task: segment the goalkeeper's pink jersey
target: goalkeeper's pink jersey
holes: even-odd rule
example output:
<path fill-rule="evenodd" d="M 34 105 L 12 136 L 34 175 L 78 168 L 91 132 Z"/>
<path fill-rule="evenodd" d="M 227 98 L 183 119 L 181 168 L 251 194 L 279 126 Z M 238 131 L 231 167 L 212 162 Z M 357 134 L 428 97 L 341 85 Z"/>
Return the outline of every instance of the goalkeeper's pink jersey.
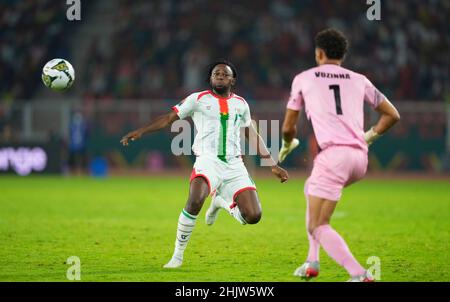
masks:
<path fill-rule="evenodd" d="M 333 64 L 324 64 L 298 74 L 293 80 L 290 97 L 287 105 L 288 109 L 299 111 L 304 108 L 307 118 L 311 121 L 319 147 L 323 150 L 330 146 L 351 146 L 367 151 L 367 145 L 364 139 L 364 102 L 368 103 L 375 109 L 386 97 L 363 75 Z"/>

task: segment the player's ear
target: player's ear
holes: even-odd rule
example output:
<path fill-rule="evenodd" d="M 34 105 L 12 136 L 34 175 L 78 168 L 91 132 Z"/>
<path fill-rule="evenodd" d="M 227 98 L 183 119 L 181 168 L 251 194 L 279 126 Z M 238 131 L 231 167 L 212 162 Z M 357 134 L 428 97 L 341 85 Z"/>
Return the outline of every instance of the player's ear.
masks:
<path fill-rule="evenodd" d="M 231 83 L 232 86 L 234 86 L 236 82 L 236 78 L 232 78 Z"/>
<path fill-rule="evenodd" d="M 319 64 L 324 61 L 326 54 L 325 56 L 325 52 L 324 50 L 320 48 L 317 48 L 315 49 L 316 63 Z"/>

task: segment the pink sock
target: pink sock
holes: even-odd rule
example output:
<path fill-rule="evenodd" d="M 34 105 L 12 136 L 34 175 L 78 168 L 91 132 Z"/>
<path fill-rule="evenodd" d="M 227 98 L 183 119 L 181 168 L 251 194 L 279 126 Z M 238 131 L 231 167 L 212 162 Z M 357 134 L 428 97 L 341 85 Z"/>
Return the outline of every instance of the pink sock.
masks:
<path fill-rule="evenodd" d="M 307 234 L 309 242 L 309 249 L 307 259 L 310 262 L 319 261 L 319 259 L 320 243 L 308 232 L 309 216 L 309 210 L 308 189 L 308 180 L 306 180 L 304 188 L 304 192 L 306 200 L 306 226 Z"/>
<path fill-rule="evenodd" d="M 309 248 L 307 259 L 307 261 L 312 262 L 319 261 L 319 255 L 320 243 L 315 240 L 313 236 L 311 236 L 308 232 Z"/>
<path fill-rule="evenodd" d="M 334 259 L 335 261 L 346 269 L 351 276 L 355 276 L 364 274 L 365 270 L 357 261 L 353 256 L 343 238 L 329 225 L 322 225 L 317 227 L 313 233 L 314 236 L 320 243 L 330 257 Z"/>

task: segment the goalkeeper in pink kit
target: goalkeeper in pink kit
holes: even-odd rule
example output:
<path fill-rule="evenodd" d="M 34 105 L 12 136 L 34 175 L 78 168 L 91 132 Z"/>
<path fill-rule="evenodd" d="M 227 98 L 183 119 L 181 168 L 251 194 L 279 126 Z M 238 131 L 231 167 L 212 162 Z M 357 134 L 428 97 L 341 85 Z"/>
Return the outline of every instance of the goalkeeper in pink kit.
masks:
<path fill-rule="evenodd" d="M 368 161 L 368 146 L 397 122 L 400 118 L 398 111 L 387 99 L 365 76 L 341 67 L 349 43 L 342 33 L 333 29 L 327 29 L 317 34 L 315 40 L 315 58 L 318 66 L 300 73 L 294 78 L 283 126 L 283 140 L 280 152 L 280 163 L 299 144 L 299 140 L 295 138 L 297 133 L 296 127 L 300 111 L 304 109 L 307 117 L 311 122 L 320 151 L 314 160 L 314 165 L 310 176 L 305 183 L 304 190 L 307 203 L 306 220 L 309 243 L 309 252 L 306 262 L 295 271 L 294 275 L 309 279 L 319 274 L 319 251 L 321 246 L 329 256 L 346 269 L 351 277 L 349 281 L 364 282 L 374 281 L 373 277 L 364 269 L 351 253 L 345 241 L 330 225 L 330 220 L 338 201 L 340 200 L 343 188 L 362 179 L 366 173 Z M 364 102 L 381 114 L 378 123 L 364 133 Z"/>

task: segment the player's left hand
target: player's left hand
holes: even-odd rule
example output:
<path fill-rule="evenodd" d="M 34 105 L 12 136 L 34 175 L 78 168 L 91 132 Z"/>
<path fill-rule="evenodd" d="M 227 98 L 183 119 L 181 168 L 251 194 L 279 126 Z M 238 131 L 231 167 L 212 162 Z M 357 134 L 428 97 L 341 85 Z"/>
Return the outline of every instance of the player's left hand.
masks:
<path fill-rule="evenodd" d="M 287 181 L 289 177 L 288 172 L 284 169 L 278 166 L 279 165 L 275 165 L 271 167 L 272 173 L 280 179 L 281 183 L 283 183 Z"/>

